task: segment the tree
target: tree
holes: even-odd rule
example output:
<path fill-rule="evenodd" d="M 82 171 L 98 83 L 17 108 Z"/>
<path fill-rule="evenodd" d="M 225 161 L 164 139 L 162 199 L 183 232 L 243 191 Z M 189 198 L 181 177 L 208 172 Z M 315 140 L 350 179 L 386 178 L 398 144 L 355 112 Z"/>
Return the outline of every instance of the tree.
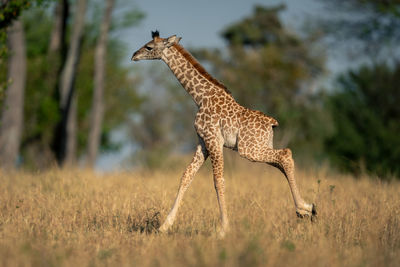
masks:
<path fill-rule="evenodd" d="M 188 97 L 186 92 L 171 74 L 169 69 L 165 66 L 161 66 L 157 64 L 148 69 L 142 69 L 143 73 L 152 73 L 152 79 L 146 83 L 147 87 L 141 94 L 142 100 L 136 114 L 130 121 L 130 135 L 138 148 L 133 158 L 135 164 L 152 169 L 172 165 L 174 160 L 173 154 L 192 151 L 196 144 L 197 138 L 193 126 L 193 119 L 195 115 L 195 106 L 192 100 Z"/>
<path fill-rule="evenodd" d="M 26 76 L 26 53 L 24 31 L 22 21 L 14 21 L 12 26 L 9 31 L 8 44 L 12 54 L 9 56 L 8 73 L 8 78 L 10 84 L 7 90 L 5 100 L 3 104 L 3 108 L 0 125 L 0 164 L 5 168 L 14 168 L 19 151 L 23 123 L 23 107 Z"/>
<path fill-rule="evenodd" d="M 62 71 L 59 88 L 60 92 L 60 104 L 61 122 L 58 129 L 58 133 L 56 138 L 57 148 L 57 157 L 60 165 L 74 164 L 76 160 L 77 147 L 76 140 L 77 131 L 76 112 L 77 106 L 74 85 L 78 61 L 79 63 L 80 48 L 83 35 L 83 31 L 85 23 L 85 19 L 87 0 L 81 0 L 77 2 L 75 17 L 70 44 L 65 64 Z"/>
<path fill-rule="evenodd" d="M 325 140 L 325 150 L 331 161 L 332 165 L 343 171 L 359 175 L 365 173 L 376 175 L 383 179 L 394 176 L 400 177 L 398 165 L 400 154 L 398 138 L 400 112 L 397 104 L 400 99 L 398 88 L 399 65 L 398 60 L 400 56 L 398 46 L 400 39 L 400 2 L 396 0 L 348 0 L 350 1 L 337 0 L 333 1 L 325 1 L 329 7 L 334 5 L 336 11 L 340 12 L 340 16 L 327 16 L 318 20 L 316 26 L 323 29 L 330 42 L 340 54 L 350 55 L 368 64 L 343 72 L 338 77 L 335 84 L 326 97 L 325 104 L 329 109 L 333 122 L 334 131 Z"/>
<path fill-rule="evenodd" d="M 67 50 L 66 34 L 67 32 L 67 22 L 69 15 L 69 11 L 70 7 L 68 0 L 61 0 L 57 2 L 54 11 L 53 24 L 49 42 L 48 53 L 48 61 L 51 66 L 48 70 L 47 77 L 49 80 L 49 87 L 54 89 L 54 92 L 51 92 L 55 95 L 59 88 L 59 80 L 63 65 L 65 62 Z"/>
<path fill-rule="evenodd" d="M 61 117 L 59 111 L 59 102 L 58 83 L 62 66 L 64 60 L 62 42 L 60 43 L 61 47 L 54 47 L 50 50 L 50 44 L 55 34 L 53 22 L 57 20 L 58 15 L 65 16 L 56 12 L 52 13 L 57 17 L 51 17 L 49 13 L 41 7 L 36 7 L 26 11 L 22 17 L 25 26 L 27 47 L 27 65 L 28 71 L 25 98 L 30 101 L 25 101 L 24 110 L 24 130 L 21 151 L 23 167 L 28 166 L 38 168 L 45 168 L 56 164 L 56 158 L 52 147 L 52 143 L 54 139 L 54 133 Z M 57 35 L 61 40 L 65 39 L 65 32 L 60 31 Z M 61 19 L 67 20 L 67 16 Z"/>
<path fill-rule="evenodd" d="M 368 57 L 369 59 L 381 61 L 383 58 L 388 59 L 394 55 L 399 56 L 397 47 L 400 40 L 400 1 L 396 0 L 333 0 L 335 1 L 319 0 L 325 3 L 333 15 L 324 17 L 317 19 L 314 18 L 314 27 L 318 32 L 322 29 L 327 37 L 334 37 L 332 38 L 326 38 L 329 44 L 333 45 L 336 49 L 343 47 L 354 57 Z"/>
<path fill-rule="evenodd" d="M 400 129 L 400 108 L 398 104 L 400 100 L 400 64 L 391 67 L 384 63 L 380 63 L 373 66 L 363 66 L 358 69 L 344 74 L 339 77 L 336 90 L 331 93 L 326 103 L 330 108 L 334 123 L 335 131 L 326 141 L 326 150 L 334 164 L 344 171 L 351 172 L 357 175 L 361 174 L 365 171 L 371 174 L 375 174 L 382 178 L 394 176 L 400 177 L 400 140 L 398 136 Z"/>
<path fill-rule="evenodd" d="M 29 8 L 31 5 L 28 0 L 2 0 L 0 3 L 0 59 L 6 55 L 7 49 L 6 41 L 7 39 L 7 29 L 12 23 L 12 22 L 18 18 L 23 10 Z"/>
<path fill-rule="evenodd" d="M 22 167 L 30 169 L 43 169 L 56 165 L 55 158 L 54 140 L 60 140 L 55 137 L 55 129 L 61 120 L 59 92 L 54 89 L 59 79 L 56 74 L 63 63 L 62 52 L 51 51 L 50 47 L 55 25 L 52 21 L 56 21 L 58 17 L 52 17 L 58 12 L 51 13 L 41 7 L 28 9 L 23 16 L 25 24 L 27 46 L 28 66 L 28 73 L 26 87 L 26 101 L 24 109 L 24 128 L 21 149 Z M 120 144 L 111 138 L 111 134 L 114 129 L 125 123 L 138 106 L 141 100 L 137 97 L 136 89 L 140 82 L 140 75 L 132 75 L 132 69 L 122 64 L 126 58 L 126 46 L 116 38 L 110 38 L 107 44 L 107 62 L 105 72 L 104 108 L 105 112 L 102 126 L 100 143 L 102 151 L 106 152 L 118 150 Z M 88 135 L 90 124 L 90 112 L 92 103 L 95 48 L 98 39 L 101 17 L 96 17 L 97 12 L 93 9 L 97 7 L 93 1 L 93 5 L 88 6 L 88 14 L 80 48 L 80 58 L 76 68 L 76 78 L 74 84 L 77 101 L 77 157 L 82 157 L 87 153 Z M 142 16 L 136 9 L 136 15 L 132 17 L 132 12 L 127 12 L 125 7 L 121 15 L 114 18 L 110 32 L 115 34 L 122 26 L 125 17 L 124 13 L 130 14 L 130 19 L 134 18 L 137 23 Z M 66 44 L 70 43 L 73 23 L 73 19 L 67 19 Z"/>
<path fill-rule="evenodd" d="M 100 25 L 100 34 L 96 46 L 94 62 L 95 69 L 94 72 L 94 83 L 92 107 L 91 117 L 91 121 L 88 144 L 88 150 L 87 163 L 89 166 L 93 166 L 97 157 L 101 134 L 104 109 L 103 99 L 105 83 L 105 68 L 107 53 L 107 45 L 108 33 L 111 22 L 111 16 L 115 0 L 107 0 L 106 9 L 105 7 L 104 17 Z"/>
<path fill-rule="evenodd" d="M 61 53 L 61 55 L 65 55 L 66 47 L 66 36 L 67 20 L 69 12 L 69 5 L 68 0 L 59 0 L 54 9 L 54 18 L 53 27 L 50 38 L 49 48 L 48 50 L 49 54 L 56 53 Z"/>
<path fill-rule="evenodd" d="M 23 11 L 35 5 L 42 5 L 53 0 L 37 0 L 33 1 L 27 0 L 1 0 L 0 3 L 0 71 L 3 67 L 2 59 L 6 57 L 7 53 L 7 47 L 6 43 L 7 37 L 7 30 L 14 20 L 18 19 L 18 18 Z M 7 85 L 7 82 L 0 82 L 0 100 L 2 100 L 2 95 Z M 3 80 L 1 76 L 0 80 Z"/>

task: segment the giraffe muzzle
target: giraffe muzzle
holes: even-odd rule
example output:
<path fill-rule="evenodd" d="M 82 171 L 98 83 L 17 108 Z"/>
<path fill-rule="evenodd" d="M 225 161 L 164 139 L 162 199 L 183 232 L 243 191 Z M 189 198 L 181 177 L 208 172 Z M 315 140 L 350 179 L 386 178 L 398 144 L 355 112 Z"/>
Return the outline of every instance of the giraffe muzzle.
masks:
<path fill-rule="evenodd" d="M 139 57 L 138 59 L 137 54 L 136 52 L 132 55 L 131 60 L 132 61 L 139 61 Z"/>

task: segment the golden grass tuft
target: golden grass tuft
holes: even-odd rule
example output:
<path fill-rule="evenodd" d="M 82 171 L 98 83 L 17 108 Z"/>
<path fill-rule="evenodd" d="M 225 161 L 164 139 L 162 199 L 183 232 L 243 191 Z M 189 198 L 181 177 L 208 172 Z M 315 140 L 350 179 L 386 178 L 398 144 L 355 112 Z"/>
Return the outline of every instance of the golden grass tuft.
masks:
<path fill-rule="evenodd" d="M 56 170 L 34 173 L 0 173 L 0 265 L 5 266 L 103 266 L 330 266 L 398 266 L 400 259 L 400 182 L 394 181 L 389 183 L 365 177 L 357 180 L 347 176 L 332 175 L 323 169 L 296 172 L 301 192 L 305 199 L 318 205 L 318 222 L 312 223 L 308 220 L 297 219 L 287 183 L 279 172 L 262 164 L 252 163 L 227 155 L 225 164 L 226 192 L 231 231 L 224 240 L 218 240 L 216 235 L 219 225 L 219 214 L 209 165 L 203 167 L 194 180 L 185 197 L 172 230 L 167 234 L 159 234 L 156 230 L 167 214 L 174 200 L 183 166 L 173 170 L 161 171 L 137 171 L 130 173 L 111 173 L 102 175 L 80 170 Z"/>

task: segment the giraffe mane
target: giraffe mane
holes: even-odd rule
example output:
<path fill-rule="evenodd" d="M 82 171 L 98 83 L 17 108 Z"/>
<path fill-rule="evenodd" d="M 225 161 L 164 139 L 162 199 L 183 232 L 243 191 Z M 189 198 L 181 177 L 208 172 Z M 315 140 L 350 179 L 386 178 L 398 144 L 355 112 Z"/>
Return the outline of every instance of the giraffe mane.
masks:
<path fill-rule="evenodd" d="M 177 43 L 174 43 L 173 46 L 174 47 L 180 52 L 185 59 L 187 59 L 202 76 L 215 85 L 223 89 L 224 89 L 224 91 L 230 95 L 232 95 L 230 91 L 226 88 L 226 86 L 216 79 L 209 74 L 205 69 L 189 52 L 182 46 Z"/>

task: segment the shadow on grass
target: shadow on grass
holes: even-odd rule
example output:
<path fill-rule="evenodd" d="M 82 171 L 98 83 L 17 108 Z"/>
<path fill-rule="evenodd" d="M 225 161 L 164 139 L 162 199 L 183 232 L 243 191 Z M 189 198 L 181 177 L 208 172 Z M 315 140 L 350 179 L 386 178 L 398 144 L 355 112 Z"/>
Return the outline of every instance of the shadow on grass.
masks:
<path fill-rule="evenodd" d="M 148 234 L 154 233 L 158 233 L 158 229 L 160 226 L 160 212 L 153 209 L 147 209 L 149 210 L 145 210 L 142 214 L 137 214 L 137 215 L 133 217 L 134 216 L 129 215 L 127 219 L 128 231 L 131 232 L 138 232 Z"/>

